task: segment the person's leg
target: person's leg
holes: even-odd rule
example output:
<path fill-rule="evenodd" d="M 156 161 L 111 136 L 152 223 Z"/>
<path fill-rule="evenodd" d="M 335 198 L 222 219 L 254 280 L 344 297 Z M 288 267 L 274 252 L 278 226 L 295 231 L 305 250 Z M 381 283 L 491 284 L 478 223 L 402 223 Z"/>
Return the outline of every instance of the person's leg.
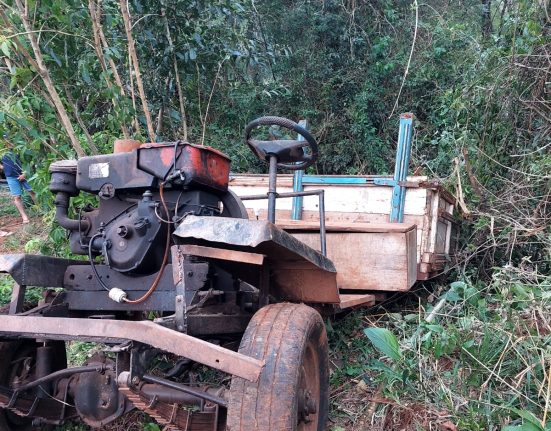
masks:
<path fill-rule="evenodd" d="M 21 196 L 14 196 L 14 203 L 18 210 L 22 218 L 24 224 L 29 223 L 29 218 L 25 211 L 23 202 Z"/>
<path fill-rule="evenodd" d="M 13 177 L 6 177 L 11 194 L 14 199 L 14 203 L 20 214 L 23 220 L 23 223 L 29 223 L 29 218 L 25 211 L 23 203 L 21 197 L 22 192 L 22 188 L 20 183 L 18 179 Z"/>
<path fill-rule="evenodd" d="M 21 182 L 20 183 L 20 184 L 24 190 L 25 189 L 28 192 L 32 199 L 34 204 L 36 205 L 36 195 L 34 191 L 32 189 L 29 183 L 25 180 Z"/>

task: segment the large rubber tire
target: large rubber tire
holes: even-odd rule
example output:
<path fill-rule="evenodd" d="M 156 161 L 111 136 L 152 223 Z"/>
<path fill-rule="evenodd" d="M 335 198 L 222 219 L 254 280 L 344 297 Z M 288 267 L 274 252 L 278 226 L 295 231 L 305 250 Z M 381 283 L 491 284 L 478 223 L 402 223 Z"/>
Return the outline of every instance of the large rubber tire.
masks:
<path fill-rule="evenodd" d="M 282 303 L 265 306 L 254 315 L 247 328 L 240 344 L 239 352 L 252 357 L 267 361 L 258 381 L 254 383 L 234 376 L 231 383 L 227 420 L 227 431 L 288 431 L 301 430 L 324 431 L 327 418 L 329 377 L 327 337 L 323 320 L 317 311 L 303 304 Z M 316 413 L 310 413 L 305 420 L 304 413 L 299 412 L 305 405 L 305 391 L 310 393 L 310 407 L 314 402 Z"/>
<path fill-rule="evenodd" d="M 21 373 L 23 359 L 28 357 L 32 358 L 36 358 L 36 342 L 33 340 L 25 340 L 21 341 L 14 341 L 0 342 L 0 385 L 9 387 L 12 380 Z M 4 409 L 0 409 L 0 431 L 47 431 L 53 428 L 48 425 L 36 427 L 32 425 L 32 418 L 24 418 Z M 64 344 L 61 342 L 57 342 L 56 347 L 56 362 L 54 366 L 55 371 L 66 367 L 66 360 Z M 31 369 L 35 367 L 34 359 L 30 364 Z"/>

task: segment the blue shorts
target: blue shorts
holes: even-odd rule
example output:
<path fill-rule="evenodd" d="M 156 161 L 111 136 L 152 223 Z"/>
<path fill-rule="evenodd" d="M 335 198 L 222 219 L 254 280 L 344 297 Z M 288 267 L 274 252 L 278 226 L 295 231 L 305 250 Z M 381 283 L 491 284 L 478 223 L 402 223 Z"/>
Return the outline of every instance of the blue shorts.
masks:
<path fill-rule="evenodd" d="M 22 181 L 20 181 L 15 177 L 6 177 L 7 181 L 10 191 L 11 195 L 15 197 L 21 196 L 22 194 L 23 189 L 27 191 L 32 191 L 32 189 L 28 182 L 26 180 Z"/>

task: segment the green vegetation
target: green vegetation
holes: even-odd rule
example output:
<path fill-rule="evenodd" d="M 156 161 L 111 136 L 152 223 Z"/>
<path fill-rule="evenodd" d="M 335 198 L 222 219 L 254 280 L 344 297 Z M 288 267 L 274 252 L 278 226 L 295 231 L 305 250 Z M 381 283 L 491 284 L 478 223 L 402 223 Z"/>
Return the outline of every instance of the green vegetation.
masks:
<path fill-rule="evenodd" d="M 145 141 L 185 139 L 219 148 L 232 156 L 234 171 L 263 171 L 241 140 L 245 124 L 259 115 L 270 114 L 307 120 L 321 147 L 321 158 L 311 171 L 322 174 L 380 174 L 392 172 L 399 112 L 415 113 L 416 130 L 410 171 L 439 179 L 457 196 L 462 220 L 458 258 L 444 278 L 369 311 L 355 312 L 329 325 L 334 362 L 331 425 L 332 429 L 391 429 L 495 430 L 547 430 L 551 375 L 549 304 L 551 277 L 551 107 L 549 100 L 551 29 L 549 2 L 528 0 L 410 1 L 277 1 L 227 0 L 157 2 L 131 0 L 128 8 L 144 92 L 141 98 L 137 73 L 130 73 L 128 38 L 119 2 L 56 0 L 31 1 L 9 0 L 0 9 L 0 154 L 12 144 L 23 160 L 39 199 L 44 221 L 22 236 L 11 235 L 2 241 L 2 251 L 10 251 L 23 242 L 28 250 L 62 256 L 68 254 L 64 230 L 53 224 L 52 199 L 47 189 L 49 163 L 57 159 L 110 151 L 114 139 L 125 136 Z M 17 215 L 8 200 L 0 202 L 0 217 Z M 0 279 L 0 300 L 5 301 L 9 293 L 4 279 Z"/>
<path fill-rule="evenodd" d="M 529 278 L 516 268 L 506 268 L 495 272 L 494 280 L 489 283 L 454 282 L 431 293 L 432 301 L 427 304 L 427 292 L 417 291 L 376 311 L 352 313 L 332 329 L 331 335 L 334 358 L 343 363 L 332 375 L 332 384 L 336 389 L 332 417 L 346 429 L 353 429 L 358 410 L 343 401 L 371 399 L 376 429 L 501 430 L 507 424 L 510 430 L 536 430 L 551 429 L 551 424 L 540 425 L 549 401 L 549 361 L 551 327 L 548 312 L 551 295 L 551 279 L 533 272 Z M 361 335 L 361 328 L 367 326 L 369 341 Z"/>

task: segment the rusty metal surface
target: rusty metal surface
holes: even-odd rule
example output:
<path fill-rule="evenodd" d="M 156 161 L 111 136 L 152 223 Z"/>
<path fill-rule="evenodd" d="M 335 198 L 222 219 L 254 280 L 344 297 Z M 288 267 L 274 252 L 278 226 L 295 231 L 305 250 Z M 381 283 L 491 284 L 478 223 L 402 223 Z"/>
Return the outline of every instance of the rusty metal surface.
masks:
<path fill-rule="evenodd" d="M 40 398 L 23 396 L 19 396 L 15 401 L 11 407 L 8 407 L 13 396 L 13 391 L 0 386 L 0 408 L 5 408 L 20 416 L 25 416 L 29 415 L 44 418 L 52 421 L 56 421 L 60 419 L 61 407 L 59 402 L 51 398 Z M 74 417 L 76 414 L 76 410 L 71 405 L 66 408 L 65 414 L 69 417 Z"/>
<path fill-rule="evenodd" d="M 178 355 L 231 374 L 241 377 L 250 381 L 256 381 L 264 365 L 264 361 L 254 359 L 210 343 L 200 339 L 165 328 L 150 321 L 99 320 L 95 319 L 18 316 L 2 316 L 0 318 L 0 335 L 5 337 L 14 336 L 28 338 L 75 339 L 93 340 L 107 342 L 117 342 L 132 340 Z"/>
<path fill-rule="evenodd" d="M 158 400 L 154 397 L 150 397 L 143 393 L 134 390 L 125 384 L 119 387 L 120 392 L 137 408 L 143 411 L 153 418 L 162 426 L 164 431 L 213 431 L 218 429 L 218 407 L 214 405 L 211 411 L 196 412 L 191 409 L 186 409 L 177 403 L 171 403 Z"/>
<path fill-rule="evenodd" d="M 336 283 L 336 270 L 332 262 L 320 253 L 304 244 L 289 234 L 269 222 L 218 217 L 208 217 L 188 216 L 175 231 L 174 235 L 184 243 L 199 243 L 199 245 L 257 253 L 266 255 L 273 275 L 272 283 L 270 287 L 273 294 L 283 300 L 324 303 L 339 303 L 338 289 Z M 249 278 L 244 280 L 250 283 L 255 281 Z"/>
<path fill-rule="evenodd" d="M 63 287 L 64 273 L 69 265 L 79 265 L 86 264 L 86 262 L 58 258 L 46 256 L 26 254 L 0 254 L 0 273 L 8 273 L 20 285 L 25 286 L 48 287 Z"/>
<path fill-rule="evenodd" d="M 220 191 L 226 191 L 228 186 L 230 159 L 222 153 L 209 147 L 192 145 L 187 143 L 173 142 L 174 143 L 152 144 L 142 145 L 138 151 L 138 165 L 140 169 L 151 174 L 160 179 L 165 179 L 172 169 L 179 170 L 184 174 L 183 185 L 197 185 Z M 174 159 L 177 159 L 174 167 Z"/>

